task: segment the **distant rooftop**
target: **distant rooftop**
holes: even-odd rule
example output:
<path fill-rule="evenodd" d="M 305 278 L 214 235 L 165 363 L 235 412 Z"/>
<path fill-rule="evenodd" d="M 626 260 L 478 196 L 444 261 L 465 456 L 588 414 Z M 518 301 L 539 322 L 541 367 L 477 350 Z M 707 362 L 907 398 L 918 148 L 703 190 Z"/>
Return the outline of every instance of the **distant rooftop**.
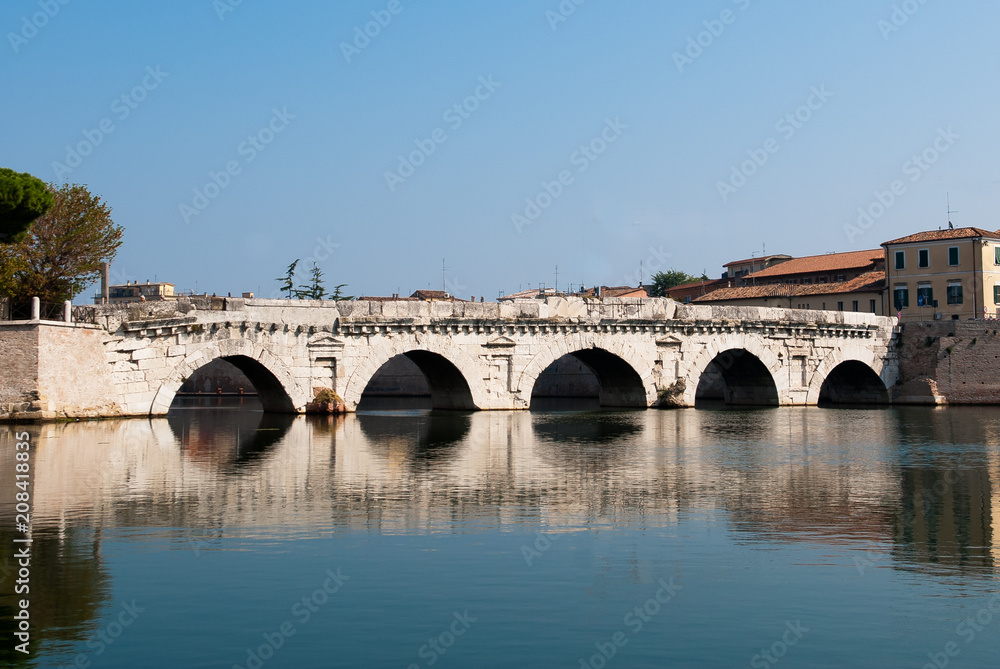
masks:
<path fill-rule="evenodd" d="M 840 271 L 867 268 L 884 259 L 884 251 L 880 249 L 858 251 L 809 256 L 791 259 L 769 268 L 750 274 L 747 278 L 752 279 L 776 277 L 790 275 Z"/>
<path fill-rule="evenodd" d="M 779 297 L 801 297 L 819 295 L 856 292 L 879 292 L 885 287 L 885 271 L 871 271 L 847 281 L 830 283 L 795 284 L 789 283 L 778 283 L 720 288 L 706 295 L 695 298 L 693 302 L 706 303 L 743 299 Z"/>
<path fill-rule="evenodd" d="M 996 232 L 974 227 L 957 228 L 922 232 L 885 242 L 883 242 L 882 246 L 897 244 L 936 241 L 954 239 L 986 237 L 995 238 L 1000 237 L 1000 232 Z"/>
<path fill-rule="evenodd" d="M 769 255 L 734 261 L 724 264 L 723 267 L 727 267 L 755 262 L 761 262 L 773 259 L 791 259 L 792 256 L 781 254 L 773 254 Z"/>

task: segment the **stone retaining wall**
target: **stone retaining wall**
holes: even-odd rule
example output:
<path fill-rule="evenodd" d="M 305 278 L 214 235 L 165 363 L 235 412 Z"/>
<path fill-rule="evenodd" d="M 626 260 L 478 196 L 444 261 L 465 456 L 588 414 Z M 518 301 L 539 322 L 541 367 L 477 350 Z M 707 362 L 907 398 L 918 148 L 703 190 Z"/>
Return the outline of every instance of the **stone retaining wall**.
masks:
<path fill-rule="evenodd" d="M 900 382 L 894 390 L 894 402 L 924 404 L 1000 404 L 1000 321 L 949 321 L 909 322 L 902 326 L 898 346 Z"/>

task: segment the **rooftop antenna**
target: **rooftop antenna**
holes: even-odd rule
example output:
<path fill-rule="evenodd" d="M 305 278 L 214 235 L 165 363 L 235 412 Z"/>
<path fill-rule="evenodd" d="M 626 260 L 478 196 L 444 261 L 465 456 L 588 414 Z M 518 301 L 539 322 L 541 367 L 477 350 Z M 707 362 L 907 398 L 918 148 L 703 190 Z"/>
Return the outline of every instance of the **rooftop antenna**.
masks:
<path fill-rule="evenodd" d="M 445 258 L 442 258 L 442 292 L 447 292 L 446 285 L 446 277 L 445 279 L 446 273 Z"/>
<path fill-rule="evenodd" d="M 948 228 L 951 229 L 955 229 L 951 220 L 951 213 L 959 213 L 958 211 L 950 209 L 950 193 L 946 193 L 947 201 L 947 206 Z"/>
<path fill-rule="evenodd" d="M 558 265 L 555 265 L 555 287 L 554 285 L 555 292 L 558 292 L 558 276 L 559 274 L 558 269 Z"/>

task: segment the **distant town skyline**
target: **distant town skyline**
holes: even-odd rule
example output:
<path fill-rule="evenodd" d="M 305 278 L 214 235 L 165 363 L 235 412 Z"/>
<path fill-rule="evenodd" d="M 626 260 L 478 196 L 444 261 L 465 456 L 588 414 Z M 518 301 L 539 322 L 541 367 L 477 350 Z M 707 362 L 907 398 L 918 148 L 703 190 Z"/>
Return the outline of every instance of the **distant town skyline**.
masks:
<path fill-rule="evenodd" d="M 998 58 L 991 44 L 1000 8 L 990 3 L 850 2 L 812 6 L 739 0 L 673 7 L 646 0 L 612 5 L 593 2 L 421 3 L 403 0 L 339 3 L 240 3 L 228 1 L 151 5 L 115 1 L 92 5 L 36 0 L 12 0 L 0 12 L 5 44 L 0 50 L 7 88 L 21 94 L 0 112 L 6 127 L 1 165 L 53 182 L 82 182 L 109 203 L 126 236 L 112 269 L 112 282 L 168 280 L 180 290 L 272 296 L 289 262 L 318 263 L 330 285 L 345 283 L 352 295 L 388 295 L 443 287 L 456 296 L 492 298 L 533 284 L 561 285 L 633 285 L 669 267 L 717 279 L 724 262 L 766 253 L 799 256 L 877 248 L 884 241 L 946 226 L 950 206 L 955 225 L 997 229 L 996 123 Z"/>

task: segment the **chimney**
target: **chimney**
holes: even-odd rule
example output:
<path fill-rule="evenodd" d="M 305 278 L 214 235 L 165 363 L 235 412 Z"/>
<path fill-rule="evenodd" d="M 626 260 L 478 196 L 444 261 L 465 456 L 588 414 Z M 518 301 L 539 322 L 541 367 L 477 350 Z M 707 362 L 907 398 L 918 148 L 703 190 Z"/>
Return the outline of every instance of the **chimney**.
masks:
<path fill-rule="evenodd" d="M 101 304 L 109 304 L 109 283 L 110 263 L 106 262 L 101 264 Z"/>

